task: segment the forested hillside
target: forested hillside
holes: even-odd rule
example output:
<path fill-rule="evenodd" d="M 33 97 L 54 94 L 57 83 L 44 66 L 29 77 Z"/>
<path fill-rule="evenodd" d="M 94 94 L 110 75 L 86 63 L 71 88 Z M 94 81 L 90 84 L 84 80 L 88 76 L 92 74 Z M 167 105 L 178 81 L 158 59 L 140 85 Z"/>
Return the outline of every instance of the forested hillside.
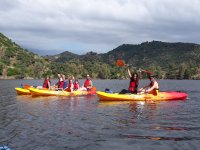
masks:
<path fill-rule="evenodd" d="M 47 64 L 47 63 L 44 58 L 37 55 L 28 51 L 28 50 L 21 48 L 20 46 L 13 42 L 2 34 L 0 32 L 0 74 L 1 78 L 41 78 L 44 73 L 48 71 Z"/>
<path fill-rule="evenodd" d="M 156 74 L 157 74 L 159 78 L 182 79 L 200 79 L 200 45 L 189 43 L 168 43 L 156 41 L 151 41 L 153 42 L 147 42 L 137 45 L 124 44 L 109 52 L 103 55 L 104 60 L 109 62 L 107 63 L 113 63 L 115 60 L 120 58 L 124 60 L 128 63 L 135 65 L 133 66 L 144 68 L 150 70 Z"/>
<path fill-rule="evenodd" d="M 42 78 L 47 75 L 50 75 L 54 79 L 58 73 L 62 73 L 68 76 L 72 75 L 78 78 L 84 78 L 86 74 L 90 74 L 94 78 L 108 79 L 127 78 L 127 67 L 117 67 L 115 64 L 118 59 L 121 59 L 125 61 L 125 63 L 131 64 L 135 67 L 145 69 L 150 71 L 154 73 L 158 78 L 179 79 L 200 79 L 200 45 L 196 44 L 188 43 L 169 43 L 157 41 L 147 42 L 138 45 L 124 44 L 108 52 L 103 54 L 99 54 L 94 52 L 89 52 L 84 55 L 78 55 L 68 51 L 62 53 L 57 55 L 51 56 L 46 56 L 42 57 L 36 54 L 30 52 L 22 48 L 18 45 L 13 42 L 2 34 L 0 34 L 0 74 L 1 78 Z"/>

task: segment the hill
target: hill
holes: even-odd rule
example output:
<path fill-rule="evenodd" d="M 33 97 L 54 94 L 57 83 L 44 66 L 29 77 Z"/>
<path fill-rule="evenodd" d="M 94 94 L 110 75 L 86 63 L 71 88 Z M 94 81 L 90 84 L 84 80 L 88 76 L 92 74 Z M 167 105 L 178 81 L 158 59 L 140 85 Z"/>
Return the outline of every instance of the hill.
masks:
<path fill-rule="evenodd" d="M 135 67 L 142 68 L 149 70 L 155 73 L 159 78 L 178 79 L 200 79 L 200 45 L 191 43 L 180 43 L 182 42 L 174 43 L 169 43 L 158 41 L 154 41 L 150 42 L 146 42 L 136 45 L 128 44 L 124 44 L 108 52 L 103 54 L 99 54 L 92 52 L 90 52 L 84 55 L 76 55 L 72 58 L 70 53 L 70 58 L 63 55 L 62 60 L 54 58 L 57 56 L 52 56 L 56 62 L 63 62 L 75 60 L 83 64 L 86 62 L 90 62 L 93 64 L 102 64 L 102 63 L 107 65 L 108 70 L 112 70 L 116 71 L 116 68 L 114 66 L 116 60 L 120 59 L 124 60 L 127 64 L 133 64 Z M 122 77 L 126 76 L 118 72 L 110 72 L 110 75 L 106 75 L 114 78 Z M 118 68 L 119 72 L 123 68 Z M 98 69 L 104 68 L 106 70 L 103 66 Z M 119 75 L 113 75 L 117 73 Z M 93 66 L 90 67 L 94 68 Z"/>
<path fill-rule="evenodd" d="M 199 56 L 200 49 L 200 45 L 189 43 L 168 43 L 157 41 L 154 41 L 150 42 L 146 42 L 138 45 L 124 44 L 111 51 L 104 55 L 105 58 L 110 61 L 111 59 L 110 58 L 118 59 L 119 58 L 126 60 L 127 63 L 135 64 L 137 66 L 149 66 L 149 64 L 160 65 L 158 66 L 166 67 L 166 64 L 173 63 L 177 64 L 186 63 L 191 62 L 189 63 L 196 64 L 200 64 L 199 59 L 200 61 L 200 54 Z"/>
<path fill-rule="evenodd" d="M 108 52 L 103 54 L 99 54 L 94 52 L 89 52 L 84 55 L 80 55 L 74 54 L 68 51 L 62 53 L 57 55 L 48 56 L 42 57 L 36 54 L 32 53 L 13 42 L 2 34 L 0 34 L 0 78 L 41 78 L 49 74 L 52 78 L 56 78 L 58 73 L 62 73 L 68 76 L 72 75 L 78 78 L 84 78 L 86 74 L 90 74 L 93 78 L 114 79 L 123 78 L 127 78 L 126 67 L 117 67 L 115 64 L 117 59 L 123 59 L 125 63 L 132 64 L 136 67 L 148 70 L 155 73 L 158 78 L 177 79 L 200 79 L 200 45 L 191 43 L 170 43 L 162 42 L 158 41 L 146 42 L 136 45 L 128 44 L 124 44 Z"/>
<path fill-rule="evenodd" d="M 73 59 L 79 58 L 79 55 L 72 53 L 68 51 L 66 51 L 59 54 L 55 55 L 50 55 L 44 56 L 51 61 L 60 62 L 64 63 L 65 62 L 69 61 Z"/>
<path fill-rule="evenodd" d="M 13 42 L 5 36 L 4 35 L 0 33 L 0 78 L 5 78 L 3 79 L 10 78 L 30 78 L 28 77 L 36 78 L 40 78 L 44 72 L 44 71 L 49 70 L 46 68 L 47 64 L 44 58 L 37 55 L 28 51 L 28 50 L 21 48 L 20 46 Z"/>
<path fill-rule="evenodd" d="M 199 79 L 200 77 L 200 45 L 191 43 L 169 43 L 157 41 L 151 41 L 153 42 L 148 42 L 142 43 L 138 45 L 124 44 L 109 52 L 103 55 L 103 60 L 111 64 L 114 61 L 120 58 L 121 59 L 126 60 L 126 63 L 131 64 L 135 65 L 134 66 L 143 68 L 151 70 L 151 71 L 156 73 L 160 78 L 183 79 Z"/>

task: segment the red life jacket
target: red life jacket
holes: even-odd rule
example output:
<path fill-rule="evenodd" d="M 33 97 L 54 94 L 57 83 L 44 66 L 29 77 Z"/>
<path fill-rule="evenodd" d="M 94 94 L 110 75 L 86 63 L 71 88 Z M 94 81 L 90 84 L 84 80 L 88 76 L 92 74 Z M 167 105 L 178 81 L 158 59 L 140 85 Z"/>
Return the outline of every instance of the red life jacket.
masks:
<path fill-rule="evenodd" d="M 73 83 L 68 83 L 68 89 L 70 89 L 72 87 Z"/>
<path fill-rule="evenodd" d="M 59 88 L 63 88 L 64 85 L 64 81 L 59 81 Z"/>
<path fill-rule="evenodd" d="M 89 85 L 90 87 L 90 80 L 88 79 L 86 79 L 84 83 L 84 87 L 87 88 Z"/>
<path fill-rule="evenodd" d="M 80 89 L 79 88 L 79 83 L 74 83 L 74 90 Z"/>
<path fill-rule="evenodd" d="M 138 83 L 138 81 L 130 81 L 129 87 L 129 91 L 134 92 L 132 93 L 137 93 Z"/>
<path fill-rule="evenodd" d="M 48 82 L 50 82 L 50 81 L 46 79 L 43 84 L 43 88 L 49 88 Z"/>

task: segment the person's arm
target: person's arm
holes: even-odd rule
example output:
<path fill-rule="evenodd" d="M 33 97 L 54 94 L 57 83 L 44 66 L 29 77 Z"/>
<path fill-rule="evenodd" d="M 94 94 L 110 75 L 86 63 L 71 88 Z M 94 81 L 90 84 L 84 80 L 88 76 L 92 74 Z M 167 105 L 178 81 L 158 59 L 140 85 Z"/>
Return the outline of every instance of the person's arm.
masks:
<path fill-rule="evenodd" d="M 48 86 L 50 90 L 51 88 L 50 81 L 48 81 Z"/>
<path fill-rule="evenodd" d="M 93 85 L 92 81 L 90 79 L 90 87 L 94 86 Z"/>
<path fill-rule="evenodd" d="M 80 89 L 80 85 L 78 83 L 78 89 Z"/>
<path fill-rule="evenodd" d="M 139 90 L 141 91 L 149 87 L 149 85 L 147 85 L 143 87 Z"/>
<path fill-rule="evenodd" d="M 74 84 L 71 84 L 70 91 L 71 89 L 71 93 L 74 89 Z"/>
<path fill-rule="evenodd" d="M 154 83 L 154 85 L 152 87 L 145 91 L 148 93 L 150 92 L 156 87 Z"/>
<path fill-rule="evenodd" d="M 128 73 L 130 79 L 132 76 L 130 71 L 128 67 Z"/>

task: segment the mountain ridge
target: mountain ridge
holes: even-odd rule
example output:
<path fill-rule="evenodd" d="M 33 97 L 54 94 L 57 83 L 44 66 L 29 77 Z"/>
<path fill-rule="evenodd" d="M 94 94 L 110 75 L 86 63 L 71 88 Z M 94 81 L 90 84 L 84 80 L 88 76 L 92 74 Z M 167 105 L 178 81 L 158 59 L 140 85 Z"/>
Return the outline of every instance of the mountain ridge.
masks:
<path fill-rule="evenodd" d="M 56 55 L 52 55 L 40 56 L 20 47 L 20 46 L 16 44 L 2 34 L 0 34 L 0 74 L 1 78 L 7 76 L 18 78 L 30 77 L 33 78 L 40 78 L 49 75 L 55 78 L 57 75 L 57 73 L 63 73 L 69 75 L 73 75 L 79 78 L 84 78 L 86 74 L 90 74 L 94 78 L 112 79 L 123 78 L 127 78 L 126 68 L 120 68 L 115 65 L 117 59 L 121 59 L 125 61 L 125 63 L 132 64 L 136 67 L 143 68 L 147 69 L 156 74 L 159 78 L 176 79 L 200 79 L 200 45 L 193 43 L 173 42 L 175 43 L 157 41 L 145 42 L 138 44 L 123 44 L 108 52 L 99 54 L 95 52 L 89 52 L 83 55 L 79 55 L 68 51 L 65 51 L 61 53 Z"/>

